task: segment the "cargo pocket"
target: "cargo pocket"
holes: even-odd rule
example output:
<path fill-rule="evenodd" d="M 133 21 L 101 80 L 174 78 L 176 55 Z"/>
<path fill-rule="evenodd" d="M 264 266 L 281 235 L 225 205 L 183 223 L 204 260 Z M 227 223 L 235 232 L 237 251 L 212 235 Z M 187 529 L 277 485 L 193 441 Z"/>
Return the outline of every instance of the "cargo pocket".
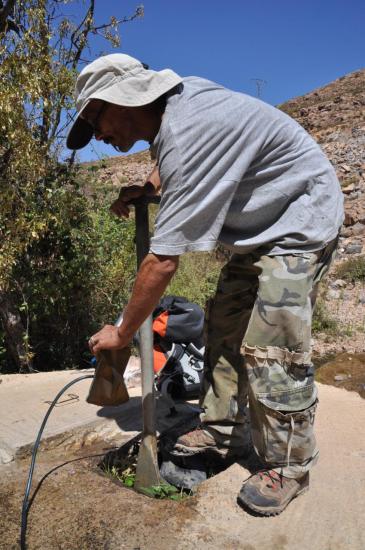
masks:
<path fill-rule="evenodd" d="M 252 435 L 255 448 L 260 457 L 269 464 L 276 466 L 302 465 L 309 461 L 316 451 L 316 444 L 313 429 L 316 408 L 318 402 L 316 389 L 313 385 L 296 390 L 267 395 L 256 395 L 255 403 L 251 407 L 251 420 L 255 424 Z M 297 403 L 301 403 L 299 411 Z"/>
<path fill-rule="evenodd" d="M 257 393 L 256 396 L 257 400 L 267 408 L 277 411 L 285 412 L 293 412 L 305 410 L 311 406 L 317 399 L 317 387 L 312 383 L 303 386 L 284 390 L 284 391 L 272 391 L 269 393 Z"/>

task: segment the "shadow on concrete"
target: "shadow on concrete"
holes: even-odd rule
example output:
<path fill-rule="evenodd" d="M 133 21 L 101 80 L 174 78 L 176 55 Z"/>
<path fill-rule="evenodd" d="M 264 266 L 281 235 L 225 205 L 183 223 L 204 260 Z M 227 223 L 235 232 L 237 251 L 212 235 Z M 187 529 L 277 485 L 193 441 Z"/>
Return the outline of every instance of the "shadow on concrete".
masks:
<path fill-rule="evenodd" d="M 114 419 L 117 424 L 122 431 L 142 431 L 142 401 L 140 396 L 136 397 L 131 397 L 128 402 L 117 407 L 102 407 L 97 413 L 98 417 Z M 183 402 L 183 401 L 175 403 L 175 411 L 171 414 L 170 402 L 159 396 L 156 400 L 157 428 L 158 432 L 163 432 L 191 417 L 198 415 L 199 409 L 196 404 Z"/>
<path fill-rule="evenodd" d="M 100 408 L 97 412 L 97 416 L 100 417 L 113 419 L 121 430 L 126 432 L 131 431 L 142 431 L 142 413 L 141 396 L 136 397 L 132 397 L 125 403 L 117 407 L 108 406 Z"/>

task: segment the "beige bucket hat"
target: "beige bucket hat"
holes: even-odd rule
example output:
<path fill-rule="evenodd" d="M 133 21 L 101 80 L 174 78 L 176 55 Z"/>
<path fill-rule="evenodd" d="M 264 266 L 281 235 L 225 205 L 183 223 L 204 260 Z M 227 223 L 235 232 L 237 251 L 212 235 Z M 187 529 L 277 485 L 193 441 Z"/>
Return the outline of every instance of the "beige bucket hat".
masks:
<path fill-rule="evenodd" d="M 129 107 L 139 107 L 150 103 L 182 82 L 182 78 L 169 68 L 159 71 L 148 70 L 146 66 L 136 59 L 125 54 L 111 54 L 97 59 L 85 67 L 81 72 L 76 83 L 76 107 L 78 111 L 78 115 L 67 137 L 67 147 L 74 150 L 79 149 L 87 145 L 93 136 L 93 129 L 87 122 L 79 117 L 91 99 L 100 99 L 117 105 Z"/>

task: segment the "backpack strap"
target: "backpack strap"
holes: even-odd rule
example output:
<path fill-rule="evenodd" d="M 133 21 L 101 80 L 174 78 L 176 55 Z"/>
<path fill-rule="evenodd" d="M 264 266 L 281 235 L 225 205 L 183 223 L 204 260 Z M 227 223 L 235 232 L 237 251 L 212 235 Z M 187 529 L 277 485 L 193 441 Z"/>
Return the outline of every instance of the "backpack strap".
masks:
<path fill-rule="evenodd" d="M 156 316 L 153 321 L 153 332 L 157 334 L 163 339 L 166 335 L 169 313 L 166 309 Z"/>

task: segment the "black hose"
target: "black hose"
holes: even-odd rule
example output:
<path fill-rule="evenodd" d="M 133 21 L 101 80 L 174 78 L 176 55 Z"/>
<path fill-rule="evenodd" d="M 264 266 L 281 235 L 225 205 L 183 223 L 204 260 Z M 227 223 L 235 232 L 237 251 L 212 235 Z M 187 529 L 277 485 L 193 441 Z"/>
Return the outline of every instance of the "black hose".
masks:
<path fill-rule="evenodd" d="M 78 382 L 85 379 L 94 377 L 94 375 L 84 375 L 70 382 L 60 390 L 50 406 L 44 418 L 32 451 L 32 458 L 28 476 L 22 508 L 21 517 L 21 525 L 20 542 L 21 550 L 26 550 L 26 537 L 27 521 L 30 504 L 29 498 L 34 470 L 36 457 L 42 434 L 49 416 L 52 410 L 61 396 L 69 387 Z"/>

